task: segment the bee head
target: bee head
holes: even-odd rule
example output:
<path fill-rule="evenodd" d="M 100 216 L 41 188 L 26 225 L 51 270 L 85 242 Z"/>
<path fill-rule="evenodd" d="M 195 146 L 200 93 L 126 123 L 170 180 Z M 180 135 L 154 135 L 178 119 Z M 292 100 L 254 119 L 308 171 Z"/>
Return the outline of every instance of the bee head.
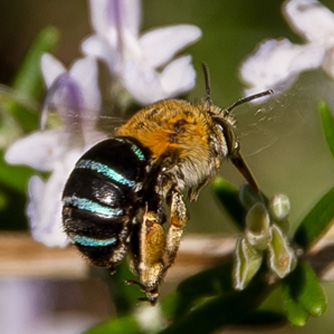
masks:
<path fill-rule="evenodd" d="M 268 90 L 260 93 L 245 97 L 239 99 L 228 108 L 222 108 L 213 104 L 210 95 L 211 91 L 210 78 L 208 66 L 204 63 L 202 63 L 203 72 L 205 81 L 206 93 L 205 102 L 207 110 L 217 125 L 221 127 L 225 137 L 228 151 L 230 156 L 238 155 L 239 149 L 239 142 L 235 130 L 235 121 L 231 113 L 234 108 L 240 105 L 261 97 L 273 94 L 273 90 Z"/>

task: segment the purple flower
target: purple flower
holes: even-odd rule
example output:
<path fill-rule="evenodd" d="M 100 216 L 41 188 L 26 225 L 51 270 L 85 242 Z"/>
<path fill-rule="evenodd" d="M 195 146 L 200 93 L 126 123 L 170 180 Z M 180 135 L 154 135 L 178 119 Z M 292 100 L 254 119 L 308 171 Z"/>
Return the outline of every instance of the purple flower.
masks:
<path fill-rule="evenodd" d="M 201 36 L 201 30 L 195 26 L 184 24 L 158 28 L 139 35 L 141 16 L 140 0 L 90 0 L 92 23 L 96 33 L 85 40 L 82 44 L 82 49 L 85 54 L 101 59 L 107 64 L 111 74 L 117 76 L 126 90 L 141 104 L 148 104 L 158 100 L 173 97 L 188 91 L 195 85 L 195 72 L 191 64 L 191 56 L 187 55 L 172 60 L 177 53 L 188 45 L 198 40 Z"/>
<path fill-rule="evenodd" d="M 258 48 L 241 66 L 240 73 L 242 78 L 249 88 L 245 90 L 247 95 L 248 94 L 271 88 L 277 93 L 279 93 L 289 88 L 295 81 L 301 72 L 321 67 L 330 77 L 334 78 L 334 15 L 331 11 L 316 0 L 288 0 L 283 7 L 283 14 L 293 30 L 300 35 L 305 40 L 305 44 L 293 44 L 287 39 L 276 40 L 270 39 L 261 44 Z"/>

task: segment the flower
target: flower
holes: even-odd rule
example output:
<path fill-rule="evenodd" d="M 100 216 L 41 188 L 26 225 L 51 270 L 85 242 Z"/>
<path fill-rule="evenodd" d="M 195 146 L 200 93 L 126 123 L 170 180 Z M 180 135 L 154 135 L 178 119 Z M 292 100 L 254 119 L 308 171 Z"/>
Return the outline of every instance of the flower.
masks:
<path fill-rule="evenodd" d="M 276 40 L 270 39 L 261 44 L 258 48 L 242 65 L 240 71 L 241 77 L 249 87 L 245 92 L 249 94 L 270 88 L 274 89 L 275 93 L 279 93 L 289 88 L 295 81 L 301 72 L 321 67 L 330 76 L 334 79 L 334 13 L 315 0 L 288 0 L 283 6 L 283 14 L 293 30 L 300 35 L 305 40 L 305 44 L 293 44 L 287 39 Z"/>
<path fill-rule="evenodd" d="M 9 164 L 22 164 L 27 165 L 37 170 L 50 172 L 50 176 L 47 181 L 36 175 L 29 180 L 27 213 L 33 237 L 48 246 L 59 246 L 63 247 L 67 245 L 68 240 L 62 228 L 61 217 L 61 196 L 66 180 L 76 161 L 86 148 L 94 142 L 99 134 L 93 127 L 90 118 L 95 116 L 96 120 L 100 109 L 100 96 L 97 84 L 97 65 L 94 59 L 84 58 L 76 61 L 68 72 L 62 64 L 50 55 L 46 54 L 42 59 L 42 70 L 44 78 L 49 90 L 46 102 L 47 106 L 55 105 L 57 112 L 65 127 L 59 131 L 54 129 L 38 131 L 18 140 L 11 145 L 6 152 L 5 159 Z M 47 107 L 42 114 L 41 124 L 44 129 L 47 117 Z M 89 111 L 91 117 L 85 117 Z"/>
<path fill-rule="evenodd" d="M 195 85 L 195 72 L 191 64 L 191 55 L 183 56 L 171 61 L 175 54 L 191 43 L 197 41 L 201 35 L 200 29 L 195 26 L 184 24 L 158 28 L 145 33 L 140 36 L 139 32 L 141 17 L 140 0 L 90 0 L 92 24 L 96 32 L 82 43 L 82 49 L 85 54 L 102 59 L 108 66 L 110 73 L 117 76 L 122 84 L 137 101 L 142 104 L 148 104 L 158 100 L 173 97 L 190 90 Z"/>

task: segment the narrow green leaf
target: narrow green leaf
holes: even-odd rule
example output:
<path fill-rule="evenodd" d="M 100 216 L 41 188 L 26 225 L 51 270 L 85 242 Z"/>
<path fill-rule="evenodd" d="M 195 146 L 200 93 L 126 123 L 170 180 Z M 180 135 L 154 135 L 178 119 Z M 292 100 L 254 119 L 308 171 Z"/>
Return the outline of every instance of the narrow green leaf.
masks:
<path fill-rule="evenodd" d="M 282 293 L 283 303 L 287 318 L 289 322 L 293 325 L 297 327 L 302 327 L 306 324 L 308 317 L 309 319 L 309 314 L 306 310 L 296 299 L 294 295 L 292 290 L 293 286 L 290 280 L 284 280 L 282 283 Z"/>
<path fill-rule="evenodd" d="M 294 237 L 294 241 L 304 248 L 308 248 L 322 236 L 328 229 L 333 221 L 334 215 L 334 187 L 327 192 L 309 212 L 303 220 L 299 226 L 296 232 Z"/>
<path fill-rule="evenodd" d="M 295 275 L 299 275 L 302 280 L 297 298 L 299 301 L 311 315 L 316 316 L 321 316 L 325 311 L 327 306 L 327 302 L 322 288 L 316 275 L 313 270 L 308 263 L 304 261 L 300 261 L 296 271 Z"/>
<path fill-rule="evenodd" d="M 110 321 L 99 325 L 89 330 L 82 333 L 83 334 L 111 334 L 109 333 L 116 334 L 139 334 L 143 332 L 139 329 L 139 327 L 137 322 L 133 317 L 129 316 L 126 316 L 128 317 L 121 317 Z"/>
<path fill-rule="evenodd" d="M 34 170 L 31 168 L 23 166 L 16 166 L 8 165 L 3 159 L 3 152 L 0 151 L 0 184 L 2 184 L 17 191 L 25 194 L 26 192 L 28 179 L 34 174 Z"/>
<path fill-rule="evenodd" d="M 243 221 L 245 214 L 245 210 L 241 204 L 239 197 L 239 193 L 238 189 L 224 179 L 217 176 L 213 183 L 213 188 L 216 195 L 220 202 L 234 220 L 239 227 L 243 228 Z"/>
<path fill-rule="evenodd" d="M 332 155 L 334 158 L 334 118 L 331 111 L 328 106 L 326 102 L 324 100 L 320 100 L 318 104 L 318 110 L 320 114 L 321 119 L 325 135 L 326 140 Z"/>
<path fill-rule="evenodd" d="M 104 268 L 92 267 L 91 270 L 94 275 L 105 281 L 109 289 L 110 295 L 115 304 L 116 308 L 117 315 L 125 315 L 132 311 L 134 307 L 138 302 L 139 298 L 145 297 L 144 293 L 140 289 L 137 285 L 133 284 L 126 284 L 126 280 L 135 280 L 137 279 L 129 269 L 128 264 L 125 260 L 121 264 L 116 267 L 116 271 L 112 276 L 109 270 Z"/>
<path fill-rule="evenodd" d="M 167 328 L 159 333 L 162 334 L 173 334 L 177 333 L 188 334 L 208 334 L 213 332 L 222 327 L 233 324 L 237 324 L 243 321 L 262 301 L 266 293 L 266 286 L 260 283 L 250 285 L 247 289 L 240 292 L 234 291 L 212 299 L 208 301 L 199 307 L 180 318 Z"/>
<path fill-rule="evenodd" d="M 43 29 L 37 36 L 33 42 L 17 74 L 14 81 L 12 86 L 15 91 L 23 96 L 28 98 L 37 99 L 41 91 L 42 85 L 42 78 L 40 68 L 40 60 L 43 53 L 48 52 L 53 52 L 58 44 L 59 38 L 59 32 L 57 28 L 50 26 Z"/>
<path fill-rule="evenodd" d="M 203 271 L 181 282 L 177 290 L 178 297 L 176 300 L 175 315 L 176 319 L 181 317 L 195 305 L 201 302 L 202 298 L 206 298 L 211 296 L 215 296 L 233 291 L 232 284 L 232 260 L 220 266 Z"/>
<path fill-rule="evenodd" d="M 3 109 L 10 111 L 11 115 L 15 118 L 25 132 L 29 132 L 35 130 L 38 125 L 39 114 L 36 111 L 32 106 L 39 97 L 43 88 L 42 76 L 40 66 L 41 55 L 46 52 L 53 52 L 59 40 L 59 33 L 57 29 L 53 27 L 46 27 L 36 37 L 22 63 L 13 83 L 12 88 L 13 93 L 7 95 L 7 101 L 2 102 L 3 105 Z"/>
<path fill-rule="evenodd" d="M 295 326 L 303 326 L 308 318 L 308 314 L 315 316 L 320 316 L 325 312 L 327 305 L 326 299 L 317 277 L 312 268 L 304 261 L 300 260 L 295 270 L 282 282 L 284 303 L 288 318 Z"/>

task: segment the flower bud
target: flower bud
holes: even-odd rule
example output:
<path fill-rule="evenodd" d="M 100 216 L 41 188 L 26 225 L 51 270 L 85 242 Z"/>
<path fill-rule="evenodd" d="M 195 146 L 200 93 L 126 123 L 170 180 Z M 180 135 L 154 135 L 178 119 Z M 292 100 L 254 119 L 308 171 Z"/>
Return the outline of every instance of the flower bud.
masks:
<path fill-rule="evenodd" d="M 250 245 L 248 243 L 246 239 L 242 238 L 237 241 L 236 252 L 236 258 L 234 266 L 235 266 L 233 280 L 234 278 L 234 288 L 238 290 L 243 290 L 248 284 L 254 276 L 258 270 L 262 262 L 263 257 L 263 253 L 257 250 Z"/>
<path fill-rule="evenodd" d="M 291 246 L 287 237 L 277 225 L 273 224 L 270 228 L 271 239 L 268 244 L 269 254 L 269 267 L 281 278 L 285 277 L 288 274 L 295 268 L 297 261 L 295 253 Z"/>
<path fill-rule="evenodd" d="M 269 207 L 270 213 L 273 219 L 279 222 L 280 222 L 286 219 L 290 213 L 291 207 L 290 201 L 288 197 L 286 195 L 282 194 L 277 194 L 271 199 L 269 203 Z"/>
<path fill-rule="evenodd" d="M 270 223 L 270 219 L 269 214 L 263 204 L 259 202 L 255 203 L 248 212 L 246 218 L 246 225 L 245 236 L 249 244 L 259 250 L 265 250 L 270 239 L 269 227 Z"/>

